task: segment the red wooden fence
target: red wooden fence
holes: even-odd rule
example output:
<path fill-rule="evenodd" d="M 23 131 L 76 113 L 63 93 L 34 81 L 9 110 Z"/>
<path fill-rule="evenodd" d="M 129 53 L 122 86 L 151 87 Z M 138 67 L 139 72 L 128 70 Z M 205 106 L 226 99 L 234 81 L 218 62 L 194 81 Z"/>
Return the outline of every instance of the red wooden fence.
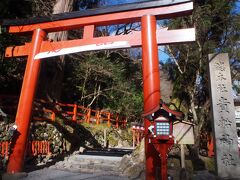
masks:
<path fill-rule="evenodd" d="M 133 147 L 134 147 L 140 144 L 141 141 L 144 137 L 144 127 L 140 126 L 132 126 L 132 132 L 133 136 L 132 134 L 133 142 Z"/>
<path fill-rule="evenodd" d="M 46 155 L 51 154 L 50 149 L 50 142 L 48 141 L 29 141 L 27 149 L 27 155 L 32 156 L 42 155 Z M 9 155 L 9 151 L 11 146 L 11 142 L 7 141 L 4 141 L 0 142 L 0 156 L 3 157 L 8 157 Z"/>
<path fill-rule="evenodd" d="M 35 99 L 35 103 L 37 103 L 42 104 L 44 108 L 39 109 L 39 108 L 35 106 L 34 108 L 33 115 L 34 113 L 33 119 L 36 120 L 47 120 L 54 121 L 56 120 L 56 116 L 57 114 L 63 116 L 67 119 L 71 120 L 72 121 L 82 123 L 80 122 L 93 123 L 99 125 L 99 124 L 106 123 L 109 127 L 112 126 L 116 128 L 120 127 L 125 128 L 127 123 L 127 119 L 126 118 L 121 116 L 117 113 L 111 113 L 107 111 L 98 110 L 94 110 L 90 108 L 86 108 L 86 107 L 75 104 L 68 104 L 56 102 L 57 103 L 51 103 L 44 100 L 39 99 Z M 14 110 L 14 113 L 17 107 L 18 98 L 17 96 L 1 95 L 0 96 L 0 108 L 6 109 L 10 111 Z M 49 108 L 45 108 L 45 106 L 47 107 Z M 8 103 L 3 103 L 6 102 Z"/>

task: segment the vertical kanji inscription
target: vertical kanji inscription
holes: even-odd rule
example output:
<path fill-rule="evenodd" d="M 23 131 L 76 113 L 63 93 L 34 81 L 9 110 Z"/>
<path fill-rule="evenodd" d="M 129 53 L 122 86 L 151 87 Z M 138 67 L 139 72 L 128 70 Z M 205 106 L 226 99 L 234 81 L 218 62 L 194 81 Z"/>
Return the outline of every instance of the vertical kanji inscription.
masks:
<path fill-rule="evenodd" d="M 237 135 L 235 117 L 233 98 L 232 93 L 232 87 L 230 70 L 228 54 L 220 54 L 216 55 L 211 53 L 209 56 L 209 66 L 210 82 L 212 103 L 213 131 L 215 138 L 215 152 L 216 166 L 217 172 L 219 176 L 225 178 L 240 177 L 239 156 L 238 152 L 237 139 Z"/>
<path fill-rule="evenodd" d="M 218 119 L 220 120 L 216 120 L 218 121 L 218 124 L 216 124 L 222 128 L 231 128 L 232 124 L 232 121 L 227 118 L 226 118 L 222 116 Z"/>

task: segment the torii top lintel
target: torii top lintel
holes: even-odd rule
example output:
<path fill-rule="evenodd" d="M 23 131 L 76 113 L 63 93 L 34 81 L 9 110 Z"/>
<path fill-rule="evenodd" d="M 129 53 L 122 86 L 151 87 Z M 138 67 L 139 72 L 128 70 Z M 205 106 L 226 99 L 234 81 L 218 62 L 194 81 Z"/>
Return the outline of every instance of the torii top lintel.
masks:
<path fill-rule="evenodd" d="M 10 33 L 25 33 L 33 31 L 39 27 L 47 32 L 54 32 L 58 31 L 74 29 L 82 27 L 88 25 L 106 25 L 137 22 L 141 20 L 141 17 L 147 14 L 155 15 L 157 19 L 161 19 L 170 18 L 187 15 L 191 14 L 193 9 L 193 2 L 190 0 L 160 0 L 156 1 L 149 1 L 138 3 L 134 3 L 122 5 L 114 6 L 77 12 L 64 13 L 60 14 L 55 14 L 49 17 L 38 17 L 29 19 L 13 20 L 4 20 L 2 25 L 8 27 Z"/>
<path fill-rule="evenodd" d="M 141 18 L 145 15 L 154 15 L 159 19 L 176 17 L 191 14 L 193 9 L 193 2 L 189 0 L 157 0 L 159 1 L 154 1 L 138 3 L 134 3 L 117 6 L 113 6 L 105 8 L 101 8 L 93 10 L 89 10 L 80 12 L 73 12 L 60 14 L 56 14 L 51 17 L 45 17 L 20 20 L 7 20 L 3 21 L 3 25 L 8 27 L 10 33 L 30 33 L 37 29 L 41 29 L 47 32 L 53 32 L 74 29 L 82 27 L 84 28 L 82 39 L 67 40 L 54 42 L 48 41 L 43 41 L 41 47 L 39 54 L 35 56 L 35 59 L 39 59 L 68 54 L 86 51 L 134 47 L 138 47 L 142 45 L 141 40 L 141 31 L 134 31 L 129 34 L 116 36 L 94 37 L 94 27 L 100 25 L 110 25 L 120 23 L 131 23 L 141 21 Z M 157 30 L 156 34 L 157 36 L 157 44 L 160 45 L 175 43 L 191 42 L 195 40 L 195 28 L 190 28 L 188 29 L 171 30 L 163 29 Z M 26 44 L 21 46 L 7 47 L 5 55 L 7 57 L 28 56 L 31 43 L 25 43 Z"/>

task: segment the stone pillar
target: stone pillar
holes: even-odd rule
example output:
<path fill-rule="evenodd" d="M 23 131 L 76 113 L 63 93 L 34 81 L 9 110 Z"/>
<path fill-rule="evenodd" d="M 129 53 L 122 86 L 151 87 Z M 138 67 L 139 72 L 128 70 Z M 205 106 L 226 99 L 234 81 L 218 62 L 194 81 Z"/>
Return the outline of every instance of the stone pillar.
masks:
<path fill-rule="evenodd" d="M 234 105 L 232 93 L 232 87 L 230 70 L 229 59 L 228 54 L 219 54 L 218 55 L 212 54 L 209 55 L 209 68 L 210 80 L 212 103 L 213 127 L 215 154 L 216 168 L 218 176 L 225 178 L 229 178 L 240 177 L 240 171 L 239 154 L 237 142 L 237 138 L 236 123 L 235 118 Z"/>

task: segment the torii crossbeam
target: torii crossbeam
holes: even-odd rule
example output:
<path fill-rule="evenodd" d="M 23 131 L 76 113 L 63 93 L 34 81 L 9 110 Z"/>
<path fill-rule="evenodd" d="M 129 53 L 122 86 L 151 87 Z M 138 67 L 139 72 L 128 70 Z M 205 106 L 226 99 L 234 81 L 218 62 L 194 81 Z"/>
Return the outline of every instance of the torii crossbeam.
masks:
<path fill-rule="evenodd" d="M 129 4 L 79 12 L 75 12 L 59 14 L 48 17 L 35 18 L 22 20 L 5 20 L 2 25 L 6 27 L 9 33 L 13 33 L 26 34 L 33 33 L 31 42 L 28 42 L 21 46 L 9 47 L 6 50 L 6 57 L 28 56 L 18 107 L 16 118 L 16 123 L 19 135 L 16 140 L 16 142 L 9 160 L 7 171 L 10 173 L 16 173 L 22 171 L 24 161 L 24 157 L 31 117 L 32 107 L 38 78 L 40 69 L 41 58 L 44 58 L 85 51 L 122 48 L 138 47 L 142 46 L 143 52 L 142 58 L 144 90 L 144 114 L 150 112 L 160 104 L 160 87 L 158 55 L 158 50 L 157 45 L 161 45 L 173 43 L 179 43 L 195 41 L 195 28 L 186 29 L 172 30 L 163 29 L 157 30 L 156 25 L 156 19 L 161 19 L 177 17 L 191 14 L 193 10 L 193 2 L 189 0 L 161 0 L 146 2 Z M 152 144 L 148 142 L 148 129 L 150 122 L 146 119 L 144 120 L 145 132 L 146 175 L 146 180 L 159 179 L 155 174 L 161 174 L 161 179 L 166 180 L 167 176 L 166 172 L 157 173 L 160 159 Z M 96 26 L 129 23 L 135 22 L 141 22 L 142 27 L 142 31 L 135 31 L 129 34 L 125 35 L 101 37 L 94 37 L 94 30 Z M 74 29 L 83 28 L 84 30 L 82 39 L 53 42 L 46 40 L 47 33 Z"/>

